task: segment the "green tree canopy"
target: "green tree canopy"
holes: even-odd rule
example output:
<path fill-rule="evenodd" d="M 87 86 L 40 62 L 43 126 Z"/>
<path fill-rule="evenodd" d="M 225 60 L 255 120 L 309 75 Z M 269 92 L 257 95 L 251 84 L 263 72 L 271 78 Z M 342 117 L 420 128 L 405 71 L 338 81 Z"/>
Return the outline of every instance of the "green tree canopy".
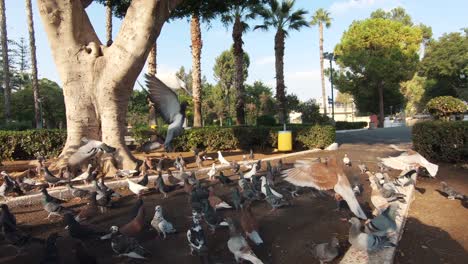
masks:
<path fill-rule="evenodd" d="M 223 51 L 215 60 L 215 64 L 213 69 L 214 73 L 214 77 L 216 81 L 217 81 L 221 84 L 224 89 L 231 90 L 234 84 L 235 73 L 235 69 L 234 64 L 235 64 L 235 60 L 232 47 L 230 50 Z M 244 52 L 244 79 L 247 79 L 248 75 L 248 68 L 250 64 L 250 59 L 248 54 Z"/>

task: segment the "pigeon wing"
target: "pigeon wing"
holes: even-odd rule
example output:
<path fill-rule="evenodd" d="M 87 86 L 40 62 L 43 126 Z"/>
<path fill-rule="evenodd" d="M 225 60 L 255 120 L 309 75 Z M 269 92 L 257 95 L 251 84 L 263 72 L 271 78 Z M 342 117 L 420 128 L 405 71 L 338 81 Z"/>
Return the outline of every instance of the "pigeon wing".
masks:
<path fill-rule="evenodd" d="M 166 85 L 160 80 L 154 76 L 149 75 L 145 74 L 146 79 L 146 83 L 150 94 L 150 98 L 152 102 L 156 104 L 156 108 L 161 115 L 165 122 L 170 124 L 174 121 L 174 117 L 181 112 L 181 107 L 176 93 Z"/>
<path fill-rule="evenodd" d="M 359 203 L 356 198 L 349 182 L 345 174 L 339 173 L 338 176 L 338 181 L 336 185 L 334 187 L 334 191 L 339 194 L 340 194 L 347 203 L 351 211 L 358 217 L 362 219 L 367 219 L 366 215 L 360 206 Z"/>
<path fill-rule="evenodd" d="M 319 190 L 329 190 L 334 188 L 338 181 L 338 178 L 336 173 L 336 169 L 323 163 L 317 162 L 313 160 L 299 160 L 294 164 L 294 168 L 287 170 L 282 174 L 287 176 L 285 176 L 285 180 L 295 185 L 305 187 L 313 187 Z"/>

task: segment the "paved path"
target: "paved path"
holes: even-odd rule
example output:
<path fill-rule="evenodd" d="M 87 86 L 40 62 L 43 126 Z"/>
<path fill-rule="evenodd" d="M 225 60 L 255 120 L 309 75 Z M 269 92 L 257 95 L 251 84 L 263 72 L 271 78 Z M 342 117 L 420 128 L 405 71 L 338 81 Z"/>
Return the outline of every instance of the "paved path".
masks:
<path fill-rule="evenodd" d="M 383 128 L 371 130 L 363 130 L 351 132 L 341 133 L 336 133 L 336 139 L 337 143 L 342 144 L 404 144 L 411 143 L 411 127 L 392 127 L 390 128 Z"/>

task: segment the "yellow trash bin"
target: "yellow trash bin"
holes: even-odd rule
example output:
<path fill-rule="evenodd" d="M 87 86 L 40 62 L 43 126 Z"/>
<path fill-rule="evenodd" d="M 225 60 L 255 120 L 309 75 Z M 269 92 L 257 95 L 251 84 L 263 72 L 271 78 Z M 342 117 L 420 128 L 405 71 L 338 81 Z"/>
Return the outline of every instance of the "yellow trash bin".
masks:
<path fill-rule="evenodd" d="M 278 150 L 281 151 L 292 151 L 292 131 L 279 131 L 278 134 Z"/>

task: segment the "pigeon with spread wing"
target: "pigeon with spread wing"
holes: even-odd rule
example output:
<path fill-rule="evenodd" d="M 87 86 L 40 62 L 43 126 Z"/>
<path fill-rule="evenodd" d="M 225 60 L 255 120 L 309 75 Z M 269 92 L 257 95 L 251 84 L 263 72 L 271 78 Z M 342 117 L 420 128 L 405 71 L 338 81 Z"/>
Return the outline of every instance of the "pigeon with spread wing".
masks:
<path fill-rule="evenodd" d="M 176 137 L 182 134 L 183 130 L 183 126 L 185 118 L 185 110 L 187 105 L 185 102 L 181 103 L 179 102 L 177 94 L 163 82 L 154 76 L 146 74 L 146 83 L 149 93 L 150 100 L 156 105 L 156 108 L 161 115 L 164 121 L 169 124 L 165 140 L 164 145 L 166 151 L 173 151 L 172 140 Z"/>
<path fill-rule="evenodd" d="M 341 167 L 337 165 L 336 157 L 330 157 L 326 163 L 319 162 L 315 160 L 299 160 L 294 164 L 294 168 L 283 171 L 284 179 L 292 184 L 303 187 L 312 187 L 321 190 L 330 190 L 332 189 L 344 199 L 348 204 L 352 212 L 361 219 L 367 219 L 366 215 L 359 204 L 356 198 L 349 182 Z"/>

